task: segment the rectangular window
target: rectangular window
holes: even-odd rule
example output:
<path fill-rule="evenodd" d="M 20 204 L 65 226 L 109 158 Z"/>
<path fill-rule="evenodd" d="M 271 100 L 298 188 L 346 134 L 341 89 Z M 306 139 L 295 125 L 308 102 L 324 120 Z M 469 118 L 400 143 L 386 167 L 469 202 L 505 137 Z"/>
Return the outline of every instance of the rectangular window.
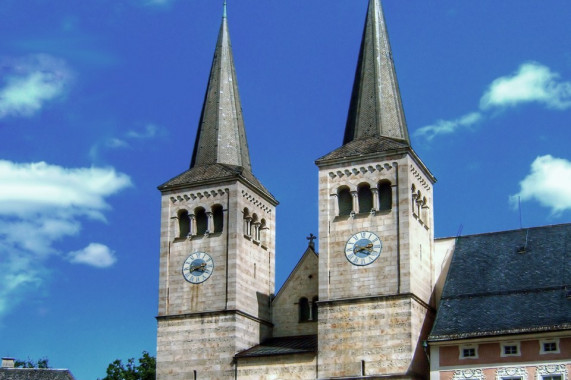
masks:
<path fill-rule="evenodd" d="M 509 346 L 504 346 L 504 354 L 507 355 L 514 355 L 518 353 L 517 346 L 513 345 L 507 345 Z"/>
<path fill-rule="evenodd" d="M 542 380 L 562 380 L 562 376 L 560 375 L 544 375 L 546 376 L 542 376 Z"/>
<path fill-rule="evenodd" d="M 557 351 L 557 346 L 555 342 L 545 342 L 547 343 L 543 343 L 543 351 L 546 352 L 552 352 Z"/>
<path fill-rule="evenodd" d="M 503 342 L 505 343 L 501 343 L 501 357 L 517 356 L 521 356 L 520 349 L 520 343 L 518 342 Z"/>
<path fill-rule="evenodd" d="M 522 380 L 522 377 L 520 376 L 511 376 L 507 377 L 501 377 L 501 380 Z"/>
<path fill-rule="evenodd" d="M 556 354 L 560 353 L 559 344 L 559 339 L 550 339 L 546 340 L 541 340 L 540 343 L 540 354 Z"/>
<path fill-rule="evenodd" d="M 475 346 L 462 346 L 464 347 L 460 347 L 460 358 L 463 359 L 473 359 L 478 357 L 477 354 L 477 347 Z"/>

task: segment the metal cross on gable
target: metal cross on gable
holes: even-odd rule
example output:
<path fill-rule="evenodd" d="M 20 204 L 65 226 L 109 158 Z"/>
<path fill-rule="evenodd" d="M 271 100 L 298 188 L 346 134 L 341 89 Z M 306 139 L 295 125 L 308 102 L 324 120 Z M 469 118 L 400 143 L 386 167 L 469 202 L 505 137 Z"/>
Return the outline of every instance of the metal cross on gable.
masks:
<path fill-rule="evenodd" d="M 305 239 L 309 240 L 309 244 L 308 245 L 312 248 L 316 247 L 315 246 L 314 240 L 318 238 L 312 233 L 310 233 L 310 235 Z"/>

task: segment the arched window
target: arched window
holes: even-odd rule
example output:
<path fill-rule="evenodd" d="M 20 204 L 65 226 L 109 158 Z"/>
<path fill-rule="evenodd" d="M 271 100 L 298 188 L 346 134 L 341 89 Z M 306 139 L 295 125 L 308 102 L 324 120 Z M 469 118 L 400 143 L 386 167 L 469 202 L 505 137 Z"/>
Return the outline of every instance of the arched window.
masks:
<path fill-rule="evenodd" d="M 206 213 L 204 208 L 200 207 L 199 207 L 195 209 L 196 230 L 197 228 L 196 234 L 199 235 L 204 235 L 208 228 L 208 221 Z"/>
<path fill-rule="evenodd" d="M 349 188 L 345 186 L 339 188 L 337 195 L 338 201 L 339 215 L 342 216 L 346 215 L 350 215 L 353 210 L 352 203 L 352 197 Z"/>
<path fill-rule="evenodd" d="M 214 205 L 212 208 L 213 221 L 214 229 L 213 233 L 218 233 L 223 231 L 224 218 L 223 211 L 223 207 L 220 205 Z"/>
<path fill-rule="evenodd" d="M 314 296 L 312 300 L 311 311 L 311 318 L 313 321 L 317 321 L 318 319 L 318 306 L 317 304 L 318 300 L 318 296 Z"/>
<path fill-rule="evenodd" d="M 358 195 L 359 213 L 369 213 L 373 208 L 373 199 L 371 190 L 369 184 L 363 183 L 358 186 Z"/>
<path fill-rule="evenodd" d="M 309 302 L 307 298 L 303 297 L 299 299 L 299 322 L 303 322 L 308 321 L 310 317 L 310 313 Z"/>
<path fill-rule="evenodd" d="M 392 187 L 390 181 L 384 180 L 379 182 L 378 188 L 379 198 L 379 211 L 390 211 L 392 208 Z"/>
<path fill-rule="evenodd" d="M 190 231 L 190 218 L 187 210 L 182 210 L 178 212 L 179 232 L 179 237 L 186 237 L 189 235 Z"/>
<path fill-rule="evenodd" d="M 250 231 L 251 219 L 248 208 L 244 208 L 243 213 L 244 226 L 243 227 L 245 236 L 249 236 L 251 235 Z"/>

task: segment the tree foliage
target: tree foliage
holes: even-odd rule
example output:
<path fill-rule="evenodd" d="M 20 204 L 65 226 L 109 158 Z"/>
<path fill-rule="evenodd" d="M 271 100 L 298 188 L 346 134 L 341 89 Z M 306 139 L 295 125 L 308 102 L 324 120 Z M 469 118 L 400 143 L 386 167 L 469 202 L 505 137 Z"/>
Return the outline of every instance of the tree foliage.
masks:
<path fill-rule="evenodd" d="M 14 366 L 17 368 L 39 368 L 43 369 L 50 368 L 48 363 L 48 359 L 46 358 L 42 358 L 37 361 L 33 361 L 28 358 L 26 361 L 16 359 L 14 362 Z"/>
<path fill-rule="evenodd" d="M 142 357 L 138 359 L 139 365 L 135 364 L 135 359 L 130 357 L 124 365 L 121 360 L 117 359 L 108 366 L 106 372 L 106 376 L 102 380 L 156 380 L 156 359 L 144 350 Z"/>

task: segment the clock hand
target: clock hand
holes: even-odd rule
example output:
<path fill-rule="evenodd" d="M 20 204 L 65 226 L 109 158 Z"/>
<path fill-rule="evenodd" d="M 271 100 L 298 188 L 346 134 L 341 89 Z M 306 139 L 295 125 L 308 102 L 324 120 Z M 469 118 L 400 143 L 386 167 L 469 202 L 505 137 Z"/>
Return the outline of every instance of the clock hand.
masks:
<path fill-rule="evenodd" d="M 200 264 L 190 268 L 189 271 L 192 272 L 198 270 L 203 272 L 205 271 L 206 263 L 201 263 L 203 264 Z"/>

